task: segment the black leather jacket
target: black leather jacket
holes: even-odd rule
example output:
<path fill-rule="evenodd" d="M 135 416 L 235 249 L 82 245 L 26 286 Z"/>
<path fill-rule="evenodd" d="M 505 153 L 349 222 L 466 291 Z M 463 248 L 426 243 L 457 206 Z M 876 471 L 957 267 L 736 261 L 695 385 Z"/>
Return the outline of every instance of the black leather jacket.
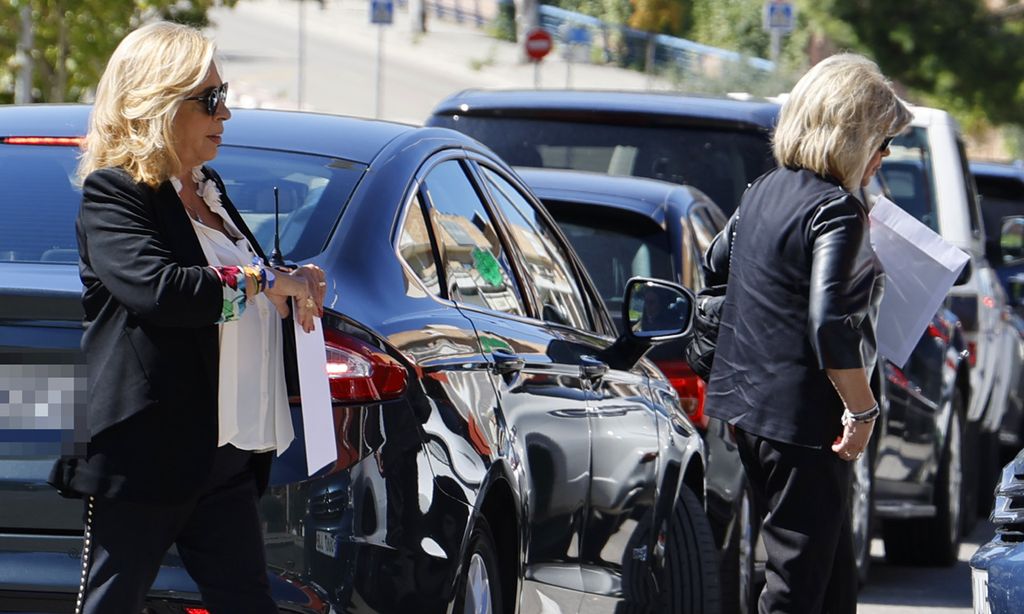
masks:
<path fill-rule="evenodd" d="M 873 368 L 875 360 L 874 318 L 881 299 L 883 276 L 869 242 L 867 208 L 837 182 L 808 171 L 781 168 L 760 177 L 746 192 L 739 208 L 704 256 L 708 284 L 728 283 L 715 359 L 707 392 L 706 409 L 709 415 L 731 422 L 746 431 L 783 442 L 816 447 L 828 446 L 841 431 L 842 404 L 824 369 Z"/>

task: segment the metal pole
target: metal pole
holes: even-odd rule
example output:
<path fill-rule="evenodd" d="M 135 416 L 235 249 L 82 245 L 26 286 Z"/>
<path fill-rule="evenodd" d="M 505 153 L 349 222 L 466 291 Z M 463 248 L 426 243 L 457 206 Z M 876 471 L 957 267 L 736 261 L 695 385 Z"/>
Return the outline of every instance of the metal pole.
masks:
<path fill-rule="evenodd" d="M 15 104 L 27 104 L 32 102 L 33 61 L 31 55 L 31 51 L 34 44 L 34 35 L 31 8 L 27 2 L 21 9 L 21 31 L 16 53 L 16 62 L 18 69 L 15 86 L 14 99 Z"/>
<path fill-rule="evenodd" d="M 383 59 L 384 37 L 384 24 L 378 24 L 378 43 L 375 70 L 375 85 L 374 108 L 375 118 L 381 118 L 382 96 L 382 81 Z"/>
<path fill-rule="evenodd" d="M 540 61 L 536 60 L 532 60 L 534 67 L 534 85 L 535 89 L 539 89 L 541 85 L 540 74 Z"/>
<path fill-rule="evenodd" d="M 304 73 L 305 59 L 305 0 L 299 0 L 298 49 L 297 89 L 297 105 L 300 110 L 303 108 L 304 100 L 304 87 L 305 77 Z"/>
<path fill-rule="evenodd" d="M 774 65 L 777 71 L 778 69 L 778 62 L 780 53 L 782 32 L 777 28 L 772 28 L 770 32 L 770 58 Z"/>

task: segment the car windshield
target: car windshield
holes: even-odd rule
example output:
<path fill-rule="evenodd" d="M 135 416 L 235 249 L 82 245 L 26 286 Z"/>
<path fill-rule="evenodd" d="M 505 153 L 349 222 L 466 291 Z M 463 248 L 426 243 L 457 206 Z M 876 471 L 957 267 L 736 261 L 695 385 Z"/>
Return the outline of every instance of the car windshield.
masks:
<path fill-rule="evenodd" d="M 883 159 L 881 173 L 895 203 L 934 231 L 939 232 L 938 219 L 934 189 L 932 162 L 925 129 L 916 126 L 894 140 L 890 146 L 890 155 Z"/>
<path fill-rule="evenodd" d="M 695 186 L 709 196 L 728 216 L 735 209 L 746 186 L 775 165 L 767 133 L 760 131 L 662 125 L 603 124 L 536 119 L 460 116 L 457 120 L 447 117 L 434 117 L 435 123 L 459 130 L 486 144 L 511 165 L 582 170 L 617 175 L 646 177 Z"/>
<path fill-rule="evenodd" d="M 322 251 L 343 207 L 366 166 L 338 159 L 285 152 L 224 146 L 210 166 L 220 173 L 226 184 L 228 195 L 266 252 L 270 253 L 274 242 L 274 186 L 279 190 L 281 252 L 286 260 L 296 261 L 314 256 Z M 0 183 L 5 193 L 0 209 L 4 222 L 0 227 L 0 261 L 59 263 L 77 263 L 78 255 L 74 224 L 82 195 L 75 181 L 79 150 L 73 147 L 0 144 Z"/>
<path fill-rule="evenodd" d="M 674 280 L 671 254 L 667 234 L 656 224 L 645 216 L 584 205 L 546 200 L 545 204 L 578 255 L 617 324 L 621 324 L 621 306 L 626 282 L 630 277 L 640 276 Z"/>

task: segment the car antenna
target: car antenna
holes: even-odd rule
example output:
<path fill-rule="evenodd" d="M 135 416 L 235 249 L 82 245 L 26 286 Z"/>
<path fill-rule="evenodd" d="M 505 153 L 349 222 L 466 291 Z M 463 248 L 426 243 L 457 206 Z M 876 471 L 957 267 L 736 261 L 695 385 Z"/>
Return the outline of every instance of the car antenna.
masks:
<path fill-rule="evenodd" d="M 285 263 L 280 248 L 280 242 L 279 219 L 280 214 L 279 203 L 279 190 L 276 184 L 273 188 L 275 205 L 274 246 L 269 259 L 271 267 L 284 267 Z"/>

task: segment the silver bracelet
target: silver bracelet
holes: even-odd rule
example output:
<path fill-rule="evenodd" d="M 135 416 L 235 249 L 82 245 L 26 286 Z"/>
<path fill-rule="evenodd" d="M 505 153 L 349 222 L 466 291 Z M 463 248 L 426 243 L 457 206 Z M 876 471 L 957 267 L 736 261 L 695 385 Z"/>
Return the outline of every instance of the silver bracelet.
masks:
<path fill-rule="evenodd" d="M 866 423 L 874 421 L 880 414 L 880 406 L 876 403 L 870 408 L 862 412 L 854 413 L 848 409 L 844 409 L 841 421 L 844 426 L 849 426 L 858 423 Z"/>

